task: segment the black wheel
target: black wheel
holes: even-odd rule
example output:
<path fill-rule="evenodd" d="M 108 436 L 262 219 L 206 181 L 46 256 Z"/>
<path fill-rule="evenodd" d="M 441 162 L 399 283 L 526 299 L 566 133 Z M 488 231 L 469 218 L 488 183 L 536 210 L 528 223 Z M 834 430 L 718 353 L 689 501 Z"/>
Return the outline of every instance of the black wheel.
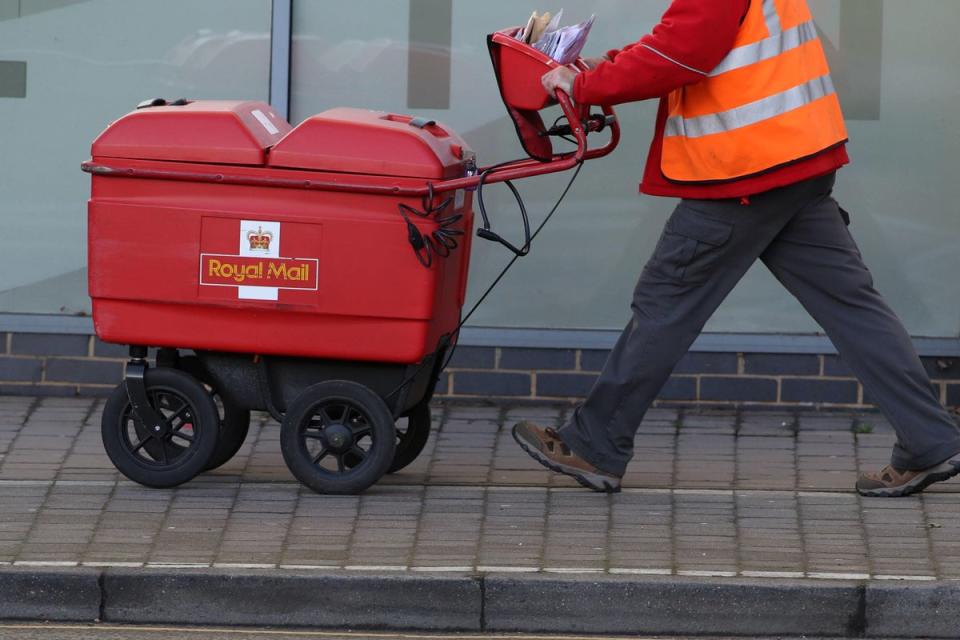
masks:
<path fill-rule="evenodd" d="M 396 422 L 397 442 L 397 448 L 393 455 L 393 459 L 386 473 L 396 473 L 417 459 L 427 445 L 427 441 L 430 437 L 430 403 L 423 402 L 412 409 Z M 347 454 L 346 465 L 351 469 L 359 464 L 360 458 Z"/>
<path fill-rule="evenodd" d="M 427 443 L 431 429 L 431 411 L 428 403 L 424 402 L 411 409 L 409 413 L 397 423 L 396 428 L 397 442 L 394 457 L 388 473 L 394 473 L 408 466 L 420 455 Z"/>
<path fill-rule="evenodd" d="M 328 381 L 309 387 L 294 400 L 284 417 L 281 427 L 281 450 L 287 466 L 298 480 L 318 493 L 337 494 L 358 494 L 374 484 L 388 471 L 394 457 L 396 435 L 393 417 L 381 398 L 365 386 L 347 381 Z M 353 466 L 347 465 L 350 460 L 359 461 Z"/>
<path fill-rule="evenodd" d="M 144 485 L 157 488 L 168 488 L 187 482 L 204 470 L 215 450 L 219 421 L 215 404 L 201 383 L 186 373 L 168 368 L 148 369 L 145 375 L 146 392 L 152 408 L 165 419 L 159 433 L 149 429 L 134 417 L 125 382 L 119 385 L 107 400 L 102 417 L 101 434 L 106 453 L 118 470 L 129 479 Z"/>
<path fill-rule="evenodd" d="M 410 464 L 418 457 L 425 447 L 429 437 L 431 428 L 431 413 L 428 403 L 423 403 L 411 409 L 409 413 L 398 420 L 395 425 L 396 439 L 396 447 L 393 460 L 386 473 L 394 473 L 404 468 Z M 359 457 L 348 453 L 345 459 L 345 463 L 348 468 L 352 468 L 361 462 Z"/>
<path fill-rule="evenodd" d="M 192 375 L 204 384 L 216 404 L 220 420 L 217 442 L 213 456 L 205 470 L 209 471 L 220 467 L 232 459 L 243 445 L 249 430 L 250 420 L 250 412 L 240 408 L 219 393 L 213 383 L 212 378 L 198 357 L 194 356 L 184 356 L 179 359 L 178 368 Z"/>

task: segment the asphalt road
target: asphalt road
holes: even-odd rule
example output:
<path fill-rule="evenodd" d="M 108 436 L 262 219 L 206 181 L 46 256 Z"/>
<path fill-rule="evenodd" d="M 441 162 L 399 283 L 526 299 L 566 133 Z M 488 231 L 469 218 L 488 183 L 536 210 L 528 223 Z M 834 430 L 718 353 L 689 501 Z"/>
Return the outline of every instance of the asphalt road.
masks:
<path fill-rule="evenodd" d="M 0 623 L 0 640 L 150 640 L 154 639 L 197 640 L 296 640 L 300 639 L 333 640 L 606 640 L 627 640 L 621 636 L 590 636 L 461 634 L 440 634 L 353 632 L 236 628 L 214 628 L 110 625 L 63 625 Z M 647 640 L 697 640 L 689 637 L 651 637 Z M 646 640 L 642 637 L 633 636 L 628 640 Z M 753 640 L 775 640 L 772 638 L 754 638 Z M 711 635 L 710 640 L 725 640 Z M 736 640 L 752 640 L 746 638 L 738 638 Z M 812 637 L 804 640 L 817 640 Z"/>

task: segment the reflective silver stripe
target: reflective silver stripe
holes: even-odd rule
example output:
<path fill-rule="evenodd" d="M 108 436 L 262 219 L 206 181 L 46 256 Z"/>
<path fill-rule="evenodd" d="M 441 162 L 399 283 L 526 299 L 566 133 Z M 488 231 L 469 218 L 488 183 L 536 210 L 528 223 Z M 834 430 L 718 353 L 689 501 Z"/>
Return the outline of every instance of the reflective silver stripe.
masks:
<path fill-rule="evenodd" d="M 712 77 L 734 70 L 738 69 L 776 57 L 788 51 L 795 49 L 808 42 L 818 39 L 818 33 L 814 22 L 810 21 L 799 25 L 786 31 L 758 42 L 733 49 L 719 65 L 708 74 Z"/>
<path fill-rule="evenodd" d="M 697 138 L 709 135 L 728 132 L 768 120 L 804 106 L 836 92 L 829 73 L 783 92 L 725 112 L 685 119 L 680 116 L 675 116 L 668 119 L 665 129 L 665 137 L 682 136 L 688 138 Z"/>
<path fill-rule="evenodd" d="M 640 46 L 647 49 L 674 64 L 690 71 L 705 76 L 709 75 L 708 73 L 684 64 L 648 45 L 640 43 Z"/>
<path fill-rule="evenodd" d="M 776 35 L 782 32 L 780 17 L 776 5 L 776 0 L 764 0 L 763 5 L 763 10 L 765 22 L 770 36 Z"/>

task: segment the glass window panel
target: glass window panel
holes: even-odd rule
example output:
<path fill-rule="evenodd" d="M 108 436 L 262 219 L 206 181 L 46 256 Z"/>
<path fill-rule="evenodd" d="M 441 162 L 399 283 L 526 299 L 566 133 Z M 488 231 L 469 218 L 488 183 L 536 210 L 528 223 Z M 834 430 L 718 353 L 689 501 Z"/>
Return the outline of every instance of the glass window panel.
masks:
<path fill-rule="evenodd" d="M 156 96 L 222 99 L 267 99 L 270 55 L 270 0 L 166 0 L 162 2 L 111 0 L 0 0 L 0 60 L 26 63 L 26 97 L 0 97 L 0 139 L 5 152 L 0 157 L 0 215 L 8 241 L 0 259 L 0 312 L 89 314 L 86 281 L 86 201 L 89 196 L 89 176 L 80 172 L 79 164 L 89 156 L 90 143 L 110 121 L 130 111 L 139 101 Z"/>

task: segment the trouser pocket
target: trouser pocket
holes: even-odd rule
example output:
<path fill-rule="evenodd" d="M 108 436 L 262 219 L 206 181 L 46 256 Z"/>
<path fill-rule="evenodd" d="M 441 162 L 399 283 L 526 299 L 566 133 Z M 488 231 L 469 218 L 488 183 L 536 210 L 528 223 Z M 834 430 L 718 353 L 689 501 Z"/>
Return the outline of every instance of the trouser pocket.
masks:
<path fill-rule="evenodd" d="M 851 222 L 850 214 L 842 207 L 838 205 L 839 212 L 843 221 L 846 226 L 849 226 Z"/>
<path fill-rule="evenodd" d="M 710 217 L 692 208 L 685 203 L 681 203 L 667 222 L 653 255 L 645 268 L 647 274 L 676 282 L 690 284 L 700 284 L 707 280 L 716 264 L 724 254 L 723 246 L 729 241 L 734 225 L 725 221 Z"/>

